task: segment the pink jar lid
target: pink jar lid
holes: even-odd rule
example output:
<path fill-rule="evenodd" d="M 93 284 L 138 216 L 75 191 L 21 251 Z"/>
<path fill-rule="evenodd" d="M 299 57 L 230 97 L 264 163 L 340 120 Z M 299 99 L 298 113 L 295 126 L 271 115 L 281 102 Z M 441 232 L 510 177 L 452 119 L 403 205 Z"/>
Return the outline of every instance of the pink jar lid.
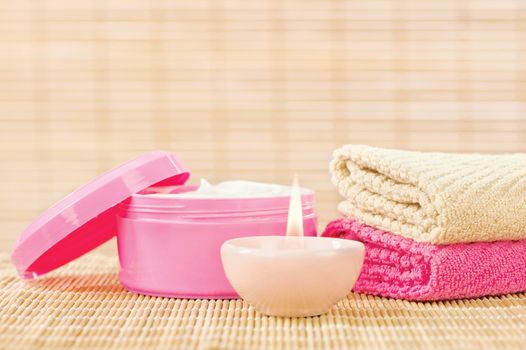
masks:
<path fill-rule="evenodd" d="M 154 151 L 140 156 L 100 176 L 67 196 L 46 211 L 26 228 L 21 234 L 15 244 L 11 258 L 20 275 L 25 278 L 33 278 L 53 270 L 73 260 L 90 251 L 116 235 L 117 229 L 116 213 L 118 209 L 117 205 L 134 194 L 154 185 L 170 186 L 184 184 L 190 175 L 175 155 L 171 153 L 160 151 Z"/>

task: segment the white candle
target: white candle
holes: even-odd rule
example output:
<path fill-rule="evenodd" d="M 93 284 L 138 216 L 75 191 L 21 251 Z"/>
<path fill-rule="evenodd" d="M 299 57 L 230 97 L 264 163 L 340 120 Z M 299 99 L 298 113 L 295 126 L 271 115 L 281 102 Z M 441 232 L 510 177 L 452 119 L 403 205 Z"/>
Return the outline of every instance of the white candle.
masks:
<path fill-rule="evenodd" d="M 221 246 L 221 254 L 225 272 L 231 284 L 241 297 L 257 310 L 267 315 L 297 317 L 319 315 L 325 313 L 337 302 L 346 296 L 351 290 L 359 274 L 364 258 L 364 246 L 360 242 L 335 238 L 313 237 L 302 237 L 302 227 L 297 222 L 302 222 L 301 195 L 296 181 L 291 194 L 287 236 L 264 236 L 239 238 L 227 241 Z"/>

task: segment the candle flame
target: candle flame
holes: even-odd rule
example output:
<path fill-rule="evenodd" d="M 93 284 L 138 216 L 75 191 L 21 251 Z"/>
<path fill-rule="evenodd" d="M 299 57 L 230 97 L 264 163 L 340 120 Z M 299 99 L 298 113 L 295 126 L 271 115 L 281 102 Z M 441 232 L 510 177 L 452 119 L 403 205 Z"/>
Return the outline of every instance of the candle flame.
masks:
<path fill-rule="evenodd" d="M 297 175 L 295 175 L 293 181 L 291 192 L 289 207 L 288 216 L 286 236 L 304 236 L 303 224 L 302 201 L 301 194 L 301 190 L 298 179 Z"/>

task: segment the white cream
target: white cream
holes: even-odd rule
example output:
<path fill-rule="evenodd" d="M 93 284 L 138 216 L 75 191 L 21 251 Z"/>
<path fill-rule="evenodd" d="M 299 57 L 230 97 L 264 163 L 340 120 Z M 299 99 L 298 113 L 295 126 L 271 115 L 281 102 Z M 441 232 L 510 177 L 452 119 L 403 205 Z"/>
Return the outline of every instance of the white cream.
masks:
<path fill-rule="evenodd" d="M 213 185 L 204 179 L 201 179 L 200 185 L 198 189 L 193 191 L 180 193 L 161 193 L 149 194 L 147 196 L 169 198 L 252 198 L 263 197 L 286 196 L 290 195 L 291 191 L 291 187 L 282 185 L 239 180 L 221 182 L 217 184 Z"/>

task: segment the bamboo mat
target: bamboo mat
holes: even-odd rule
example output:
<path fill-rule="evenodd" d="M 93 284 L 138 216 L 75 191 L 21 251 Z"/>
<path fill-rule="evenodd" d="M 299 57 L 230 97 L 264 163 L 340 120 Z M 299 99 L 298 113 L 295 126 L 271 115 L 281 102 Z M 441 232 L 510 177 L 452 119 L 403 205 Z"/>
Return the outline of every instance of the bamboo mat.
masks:
<path fill-rule="evenodd" d="M 302 184 L 315 189 L 321 224 L 336 216 L 337 193 L 329 181 L 327 166 L 332 150 L 347 142 L 425 150 L 495 152 L 526 151 L 526 2 L 522 0 L 181 0 L 100 0 L 80 1 L 62 0 L 0 1 L 0 252 L 8 251 L 21 230 L 44 209 L 96 175 L 139 154 L 157 148 L 179 153 L 196 178 L 205 177 L 213 181 L 239 178 L 288 184 L 294 171 L 299 173 Z M 4 254 L 0 255 L 0 349 L 33 348 L 89 348 L 182 349 L 349 348 L 519 348 L 525 341 L 526 295 L 442 303 L 408 303 L 353 294 L 325 317 L 296 320 L 260 317 L 239 301 L 187 301 L 136 296 L 122 290 L 116 278 L 116 260 L 92 254 L 36 282 L 19 281 Z M 115 255 L 113 241 L 102 251 Z"/>
<path fill-rule="evenodd" d="M 526 294 L 520 294 L 478 299 L 441 302 L 410 302 L 353 294 L 333 308 L 326 316 L 308 318 L 278 318 L 261 316 L 240 300 L 187 300 L 140 296 L 125 291 L 118 283 L 116 259 L 97 254 L 90 254 L 36 281 L 24 281 L 19 279 L 5 254 L 0 254 L 0 349 L 262 349 L 493 349 L 523 349 L 526 341 Z"/>
<path fill-rule="evenodd" d="M 9 250 L 19 232 L 44 209 L 96 175 L 139 154 L 156 148 L 177 152 L 193 172 L 194 180 L 204 177 L 217 181 L 239 178 L 288 184 L 296 171 L 302 184 L 315 190 L 322 225 L 335 216 L 338 196 L 329 179 L 327 165 L 333 150 L 347 142 L 425 150 L 493 152 L 526 151 L 526 0 L 163 0 L 48 0 L 20 1 L 0 0 L 0 198 L 0 252 Z"/>

